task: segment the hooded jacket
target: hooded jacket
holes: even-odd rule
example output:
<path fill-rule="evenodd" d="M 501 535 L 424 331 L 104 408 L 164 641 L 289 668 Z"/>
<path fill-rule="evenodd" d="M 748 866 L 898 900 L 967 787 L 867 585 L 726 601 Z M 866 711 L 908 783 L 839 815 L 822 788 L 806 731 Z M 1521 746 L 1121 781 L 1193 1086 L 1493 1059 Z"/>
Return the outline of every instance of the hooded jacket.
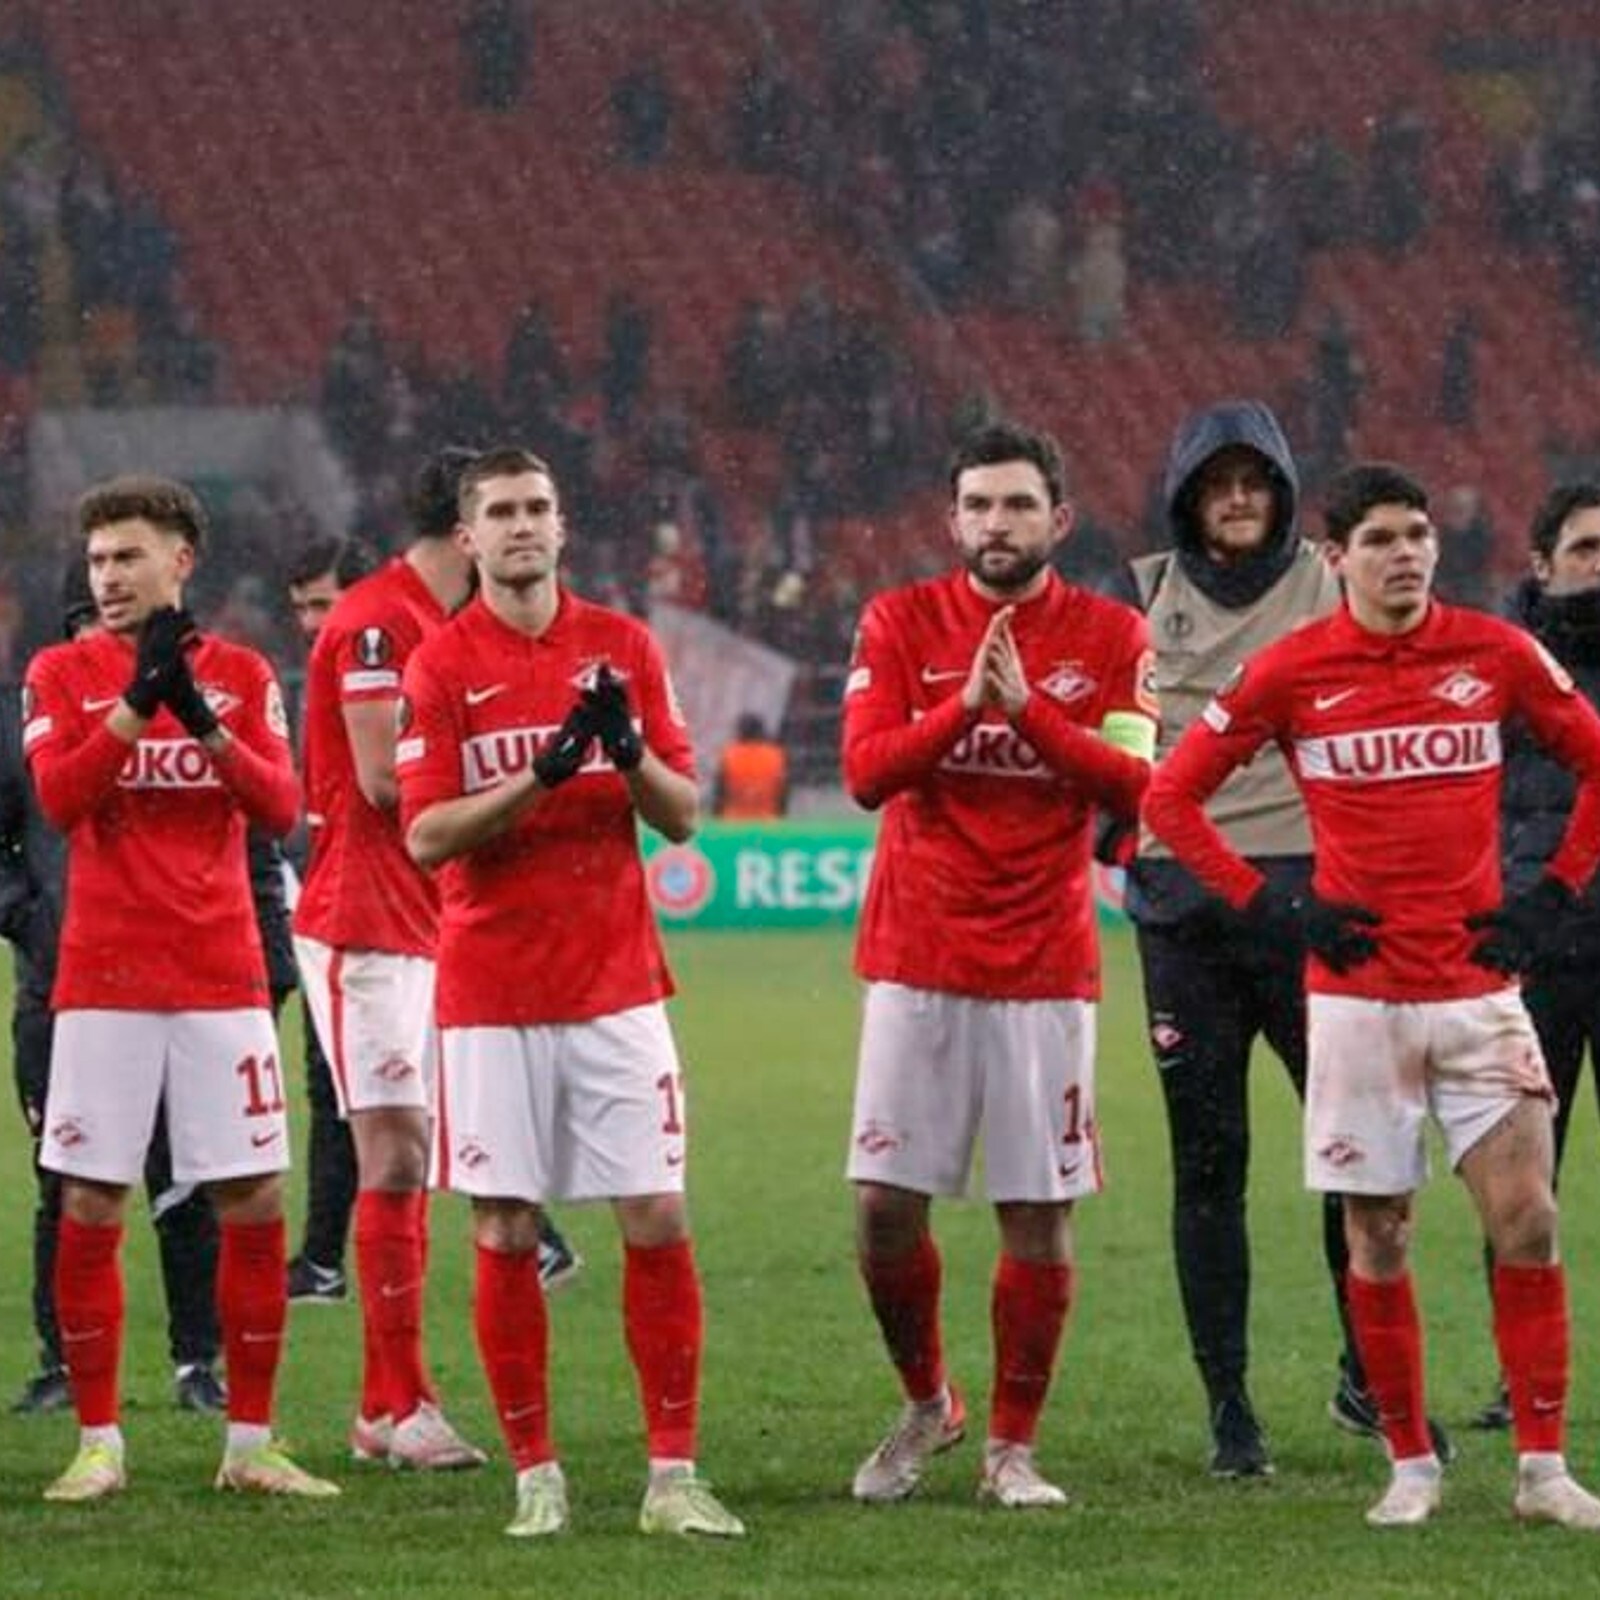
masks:
<path fill-rule="evenodd" d="M 1164 484 L 1173 548 L 1130 563 L 1131 592 L 1125 596 L 1149 616 L 1162 718 L 1157 755 L 1169 751 L 1238 664 L 1300 624 L 1338 607 L 1338 583 L 1319 551 L 1296 533 L 1298 482 L 1292 454 L 1274 414 L 1258 400 L 1231 400 L 1197 412 L 1180 426 L 1170 450 Z M 1297 889 L 1309 881 L 1311 844 L 1302 803 L 1281 752 L 1268 746 L 1247 766 L 1231 776 L 1208 804 L 1208 813 L 1233 846 L 1275 882 Z M 1222 564 L 1208 556 L 1195 507 L 1199 472 L 1217 452 L 1242 445 L 1264 457 L 1272 484 L 1274 508 L 1269 534 L 1259 550 L 1237 562 Z M 1224 908 L 1146 831 L 1129 872 L 1127 906 L 1131 916 L 1144 923 L 1172 923 L 1197 915 L 1215 920 Z"/>

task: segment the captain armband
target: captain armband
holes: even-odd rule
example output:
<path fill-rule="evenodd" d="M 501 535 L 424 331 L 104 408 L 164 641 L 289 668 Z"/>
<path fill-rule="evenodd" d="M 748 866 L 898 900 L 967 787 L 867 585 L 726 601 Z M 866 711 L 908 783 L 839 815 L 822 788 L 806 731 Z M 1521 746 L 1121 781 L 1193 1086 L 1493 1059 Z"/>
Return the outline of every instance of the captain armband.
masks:
<path fill-rule="evenodd" d="M 1156 747 L 1157 727 L 1155 720 L 1141 713 L 1126 711 L 1116 711 L 1108 714 L 1102 722 L 1099 731 L 1101 738 L 1107 743 L 1129 754 L 1147 761 L 1153 761 Z"/>

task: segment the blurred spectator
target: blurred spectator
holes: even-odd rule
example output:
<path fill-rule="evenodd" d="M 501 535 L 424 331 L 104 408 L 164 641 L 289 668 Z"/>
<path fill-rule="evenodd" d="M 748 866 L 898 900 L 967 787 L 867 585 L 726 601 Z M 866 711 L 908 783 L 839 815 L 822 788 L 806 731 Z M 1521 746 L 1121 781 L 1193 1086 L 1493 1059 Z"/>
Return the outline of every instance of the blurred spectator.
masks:
<path fill-rule="evenodd" d="M 649 605 L 665 602 L 696 610 L 704 610 L 707 602 L 706 572 L 697 552 L 689 546 L 677 524 L 669 520 L 655 524 L 652 534 L 652 552 L 645 571 L 645 593 Z"/>
<path fill-rule="evenodd" d="M 737 720 L 735 738 L 724 747 L 718 764 L 713 801 L 716 816 L 725 820 L 773 820 L 783 815 L 788 809 L 788 766 L 785 751 L 769 734 L 762 718 L 754 713 L 743 713 Z"/>
<path fill-rule="evenodd" d="M 381 399 L 389 368 L 389 358 L 371 306 L 363 300 L 353 304 L 342 329 L 329 350 L 323 378 L 322 411 L 336 443 L 340 445 L 359 475 L 375 468 L 384 445 L 385 421 Z"/>
<path fill-rule="evenodd" d="M 476 0 L 460 30 L 465 102 L 476 110 L 509 111 L 521 101 L 527 75 L 532 38 L 531 0 Z"/>
<path fill-rule="evenodd" d="M 1053 313 L 1059 303 L 1064 279 L 1064 228 L 1058 213 L 1040 196 L 1032 193 L 1019 200 L 1005 215 L 1000 234 L 1001 272 L 1004 298 L 1011 309 L 1030 313 Z"/>
<path fill-rule="evenodd" d="M 1477 345 L 1482 333 L 1473 308 L 1463 307 L 1457 311 L 1446 334 L 1441 353 L 1438 413 L 1440 421 L 1453 428 L 1471 429 L 1475 424 L 1477 396 Z"/>
<path fill-rule="evenodd" d="M 1315 339 L 1309 397 L 1313 478 L 1320 482 L 1346 461 L 1350 434 L 1355 424 L 1360 397 L 1365 384 L 1366 370 L 1352 331 L 1339 307 L 1329 306 Z"/>
<path fill-rule="evenodd" d="M 1238 222 L 1232 273 L 1231 299 L 1235 331 L 1249 339 L 1279 339 L 1289 334 L 1298 316 L 1304 289 L 1304 253 L 1300 239 L 1279 192 L 1266 172 L 1257 172 L 1248 182 Z"/>
<path fill-rule="evenodd" d="M 603 353 L 599 384 L 607 422 L 615 426 L 625 426 L 632 420 L 636 403 L 646 389 L 653 335 L 651 315 L 629 291 L 623 289 L 613 294 L 607 303 Z"/>
<path fill-rule="evenodd" d="M 783 70 L 780 57 L 774 52 L 766 51 L 751 63 L 734 88 L 729 119 L 734 161 L 745 171 L 776 175 L 791 173 L 798 163 L 795 145 L 796 123 L 801 111 L 798 96 L 792 83 Z"/>
<path fill-rule="evenodd" d="M 1531 248 L 1541 244 L 1549 233 L 1551 165 L 1543 133 L 1533 129 L 1500 149 L 1491 166 L 1489 180 L 1491 202 L 1501 234 L 1516 248 Z"/>
<path fill-rule="evenodd" d="M 1071 276 L 1075 299 L 1077 335 L 1084 343 L 1096 344 L 1117 340 L 1123 332 L 1126 309 L 1127 274 L 1121 223 L 1113 218 L 1089 223 L 1072 265 Z"/>
<path fill-rule="evenodd" d="M 666 154 L 673 115 L 673 102 L 670 86 L 658 63 L 649 62 L 634 68 L 616 80 L 611 93 L 611 106 L 614 118 L 616 156 L 626 165 L 646 168 L 658 164 Z"/>
<path fill-rule="evenodd" d="M 1426 126 L 1419 111 L 1410 107 L 1396 113 L 1387 113 L 1379 118 L 1371 146 L 1367 199 L 1369 236 L 1380 251 L 1396 255 L 1408 249 L 1421 234 L 1427 221 Z"/>
<path fill-rule="evenodd" d="M 1439 556 L 1434 589 L 1442 601 L 1489 610 L 1494 602 L 1491 566 L 1495 540 L 1479 490 L 1471 485 L 1455 485 L 1444 494 L 1437 519 Z"/>
<path fill-rule="evenodd" d="M 1587 352 L 1592 360 L 1600 361 L 1600 186 L 1587 178 L 1573 185 L 1559 225 L 1558 239 L 1567 291 L 1581 324 Z"/>
<path fill-rule="evenodd" d="M 728 391 L 736 420 L 741 427 L 769 428 L 777 419 L 787 387 L 786 331 L 781 311 L 771 300 L 747 299 L 736 322 L 725 362 Z"/>
<path fill-rule="evenodd" d="M 542 303 L 530 299 L 517 313 L 506 345 L 503 376 L 503 394 L 508 411 L 514 416 L 537 412 L 547 405 L 564 399 L 570 388 L 570 374 L 564 357 L 551 329 L 548 314 Z"/>
<path fill-rule="evenodd" d="M 1292 150 L 1283 180 L 1286 212 L 1306 251 L 1314 251 L 1347 242 L 1354 230 L 1357 184 L 1354 165 L 1346 151 L 1323 129 L 1301 138 Z"/>

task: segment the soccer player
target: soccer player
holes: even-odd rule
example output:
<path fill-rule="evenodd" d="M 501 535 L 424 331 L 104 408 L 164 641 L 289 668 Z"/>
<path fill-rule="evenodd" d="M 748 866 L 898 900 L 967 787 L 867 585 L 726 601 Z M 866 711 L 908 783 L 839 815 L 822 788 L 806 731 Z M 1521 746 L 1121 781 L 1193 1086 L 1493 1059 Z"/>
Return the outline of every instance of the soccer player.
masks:
<path fill-rule="evenodd" d="M 472 1198 L 476 1247 L 475 1325 L 479 1348 L 518 1481 L 511 1536 L 551 1536 L 568 1524 L 566 1484 L 553 1441 L 547 1394 L 548 1328 L 536 1254 L 540 1208 L 551 1198 L 610 1199 L 623 1241 L 623 1324 L 643 1403 L 650 1469 L 638 1525 L 647 1533 L 735 1537 L 745 1530 L 694 1471 L 703 1308 L 683 1197 L 686 1138 L 685 1085 L 662 1001 L 673 989 L 646 895 L 636 831 L 638 818 L 675 842 L 690 836 L 698 810 L 691 747 L 656 643 L 642 624 L 565 591 L 557 570 L 567 533 L 550 467 L 523 449 L 491 450 L 463 471 L 459 491 L 463 541 L 478 566 L 480 596 L 410 659 L 399 761 L 407 846 L 417 863 L 441 871 L 443 907 L 438 952 L 441 1084 L 438 1152 L 442 1182 Z"/>
<path fill-rule="evenodd" d="M 1349 1309 L 1393 1462 L 1391 1484 L 1366 1515 L 1375 1527 L 1424 1523 L 1441 1502 L 1441 1467 L 1426 1430 L 1421 1328 L 1407 1261 L 1415 1192 L 1426 1176 L 1425 1121 L 1431 1113 L 1493 1245 L 1494 1332 L 1511 1399 L 1519 1462 L 1513 1505 L 1518 1517 L 1600 1532 L 1600 1503 L 1571 1478 L 1562 1455 L 1570 1341 L 1565 1279 L 1557 1254 L 1550 1077 L 1515 979 L 1552 946 L 1600 857 L 1600 721 L 1561 666 L 1510 623 L 1430 598 L 1439 547 L 1423 488 L 1398 468 L 1374 463 L 1351 468 L 1330 486 L 1326 515 L 1329 558 L 1345 589 L 1343 609 L 1270 645 L 1225 684 L 1151 782 L 1144 819 L 1209 888 L 1265 930 L 1298 935 L 1308 947 L 1309 1062 L 1304 1145 L 1308 1187 L 1343 1194 L 1350 1253 Z M 1220 784 L 1270 740 L 1284 752 L 1308 806 L 1316 870 L 1307 891 L 1285 891 L 1230 847 L 1203 807 Z M 1558 845 L 1535 883 L 1503 899 L 1498 846 L 1503 722 L 1515 716 L 1578 778 L 1576 802 Z"/>
<path fill-rule="evenodd" d="M 1263 1035 L 1283 1062 L 1296 1095 L 1303 1097 L 1306 1067 L 1304 948 L 1244 923 L 1190 874 L 1160 840 L 1130 828 L 1126 904 L 1137 931 L 1149 1033 L 1167 1114 L 1173 1169 L 1172 1243 L 1191 1348 L 1206 1391 L 1213 1447 L 1209 1471 L 1222 1479 L 1270 1475 L 1272 1460 L 1247 1388 L 1250 1259 L 1245 1216 L 1249 1139 L 1249 1069 L 1253 1045 Z M 1161 714 L 1158 755 L 1170 750 L 1240 660 L 1286 633 L 1338 606 L 1338 581 L 1316 548 L 1296 532 L 1298 481 L 1292 453 L 1273 412 L 1256 400 L 1235 400 L 1214 405 L 1186 418 L 1171 441 L 1165 485 L 1173 548 L 1133 561 L 1128 596 L 1149 618 Z M 1300 797 L 1282 757 L 1270 749 L 1212 796 L 1207 813 L 1236 849 L 1272 882 L 1290 893 L 1305 889 L 1311 876 L 1310 837 Z M 1334 1420 L 1353 1431 L 1378 1434 L 1378 1421 L 1348 1326 L 1343 1285 L 1347 1256 L 1339 1197 L 1325 1195 L 1322 1240 L 1345 1333 L 1340 1382 L 1329 1408 Z"/>
<path fill-rule="evenodd" d="M 983 1124 L 987 1191 L 997 1213 L 1001 1249 L 993 1283 L 994 1380 L 979 1495 L 1007 1508 L 1059 1506 L 1067 1496 L 1037 1470 L 1032 1447 L 1073 1294 L 1072 1206 L 1102 1185 L 1094 1090 L 1095 1004 L 1101 986 L 1089 858 L 1094 808 L 1133 817 L 1148 774 L 1156 724 L 1145 623 L 1132 609 L 1061 582 L 1046 561 L 1073 523 L 1059 451 L 1049 437 L 999 424 L 971 434 L 952 456 L 950 529 L 962 565 L 947 576 L 888 592 L 866 607 L 846 685 L 842 767 L 852 796 L 884 814 L 857 945 L 856 970 L 867 982 L 848 1172 L 855 1185 L 859 1268 L 907 1400 L 899 1420 L 854 1476 L 854 1496 L 865 1502 L 897 1501 L 912 1493 L 929 1458 L 963 1437 L 964 1401 L 944 1369 L 939 1314 L 941 1259 L 929 1226 L 931 1196 L 963 1193 L 979 1126 Z"/>
<path fill-rule="evenodd" d="M 1509 612 L 1570 673 L 1590 705 L 1600 705 L 1600 482 L 1576 482 L 1556 486 L 1536 511 L 1531 528 L 1531 572 L 1512 596 Z M 1554 1171 L 1559 1174 L 1569 1121 L 1581 1078 L 1586 1049 L 1594 1067 L 1600 1042 L 1600 901 L 1592 881 L 1577 913 L 1566 921 L 1562 934 L 1523 976 L 1524 999 L 1538 1035 L 1555 1092 Z M 1559 844 L 1576 796 L 1574 778 L 1519 725 L 1509 730 L 1503 802 L 1502 863 L 1507 889 L 1515 893 L 1535 886 Z M 1475 1420 L 1478 1427 L 1497 1429 L 1510 1426 L 1510 1408 L 1503 1388 Z"/>
<path fill-rule="evenodd" d="M 355 1235 L 363 1325 L 363 1389 L 350 1437 L 355 1457 L 421 1471 L 479 1466 L 485 1457 L 444 1418 L 425 1364 L 422 1335 L 429 1139 L 434 1090 L 434 963 L 439 901 L 434 885 L 406 856 L 397 822 L 396 719 L 404 664 L 415 647 L 440 628 L 470 592 L 471 563 L 454 538 L 456 481 L 471 452 L 447 449 L 423 465 L 411 495 L 415 535 L 405 553 L 350 589 L 327 615 L 311 653 L 305 686 L 304 751 L 310 855 L 293 925 L 302 985 L 354 1144 L 358 1177 Z"/>
<path fill-rule="evenodd" d="M 349 1127 L 340 1117 L 331 1068 L 321 1046 L 308 1005 L 302 999 L 302 1028 L 309 1121 L 307 1164 L 307 1212 L 301 1248 L 289 1261 L 288 1295 L 291 1304 L 330 1304 L 346 1298 L 345 1249 L 357 1186 L 355 1155 Z M 321 537 L 308 541 L 291 566 L 286 583 L 291 609 L 304 644 L 310 649 L 341 594 L 377 567 L 376 555 L 362 540 Z M 304 855 L 291 851 L 297 869 L 304 871 Z"/>
<path fill-rule="evenodd" d="M 280 837 L 293 826 L 299 803 L 281 694 L 266 662 L 253 651 L 198 632 L 181 603 L 205 535 L 205 513 L 188 487 L 160 478 L 126 475 L 88 490 L 78 516 L 102 631 L 40 652 L 29 666 L 23 742 L 43 815 L 68 841 L 68 891 L 52 1002 L 56 1015 L 40 1159 L 65 1180 L 55 1283 L 58 1318 L 81 1435 L 79 1452 L 45 1498 L 80 1503 L 116 1492 L 126 1484 L 117 1377 L 124 1324 L 120 1247 L 129 1186 L 140 1177 L 157 1109 L 165 1103 L 174 1180 L 208 1184 L 222 1228 L 216 1291 L 229 1379 L 227 1435 L 218 1488 L 321 1497 L 339 1490 L 305 1473 L 273 1442 L 269 1421 L 286 1315 L 282 1174 L 288 1164 L 287 1131 L 265 966 L 251 905 L 244 834 L 250 821 Z"/>

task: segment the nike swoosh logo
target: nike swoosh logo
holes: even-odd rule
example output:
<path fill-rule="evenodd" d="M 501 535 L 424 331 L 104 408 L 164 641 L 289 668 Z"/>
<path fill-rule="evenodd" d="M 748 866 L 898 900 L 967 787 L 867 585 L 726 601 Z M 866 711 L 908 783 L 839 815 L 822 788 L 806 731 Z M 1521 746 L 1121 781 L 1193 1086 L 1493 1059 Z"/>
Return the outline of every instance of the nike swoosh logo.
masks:
<path fill-rule="evenodd" d="M 1358 692 L 1356 687 L 1351 687 L 1328 694 L 1320 694 L 1313 697 L 1313 708 L 1319 711 L 1329 709 Z"/>
<path fill-rule="evenodd" d="M 277 1131 L 268 1133 L 251 1135 L 251 1145 L 256 1148 L 263 1148 L 278 1139 L 280 1135 Z"/>
<path fill-rule="evenodd" d="M 481 704 L 504 692 L 508 686 L 504 683 L 499 683 L 476 689 L 469 688 L 465 692 L 465 701 L 469 707 Z"/>
<path fill-rule="evenodd" d="M 104 1336 L 107 1331 L 104 1327 L 83 1331 L 61 1330 L 61 1338 L 63 1345 L 76 1344 L 98 1339 Z"/>
<path fill-rule="evenodd" d="M 667 1153 L 665 1158 L 666 1164 L 670 1167 L 676 1167 L 681 1166 L 685 1158 L 683 1151 L 676 1151 Z"/>
<path fill-rule="evenodd" d="M 967 669 L 942 670 L 924 666 L 921 670 L 921 680 L 925 685 L 967 677 Z"/>
<path fill-rule="evenodd" d="M 107 698 L 98 698 L 84 697 L 81 702 L 83 711 L 91 713 L 107 709 L 115 705 L 121 697 L 115 695 Z"/>
<path fill-rule="evenodd" d="M 419 1290 L 422 1286 L 420 1279 L 411 1282 L 395 1285 L 387 1283 L 380 1284 L 379 1288 L 380 1296 L 385 1299 L 397 1299 Z"/>

